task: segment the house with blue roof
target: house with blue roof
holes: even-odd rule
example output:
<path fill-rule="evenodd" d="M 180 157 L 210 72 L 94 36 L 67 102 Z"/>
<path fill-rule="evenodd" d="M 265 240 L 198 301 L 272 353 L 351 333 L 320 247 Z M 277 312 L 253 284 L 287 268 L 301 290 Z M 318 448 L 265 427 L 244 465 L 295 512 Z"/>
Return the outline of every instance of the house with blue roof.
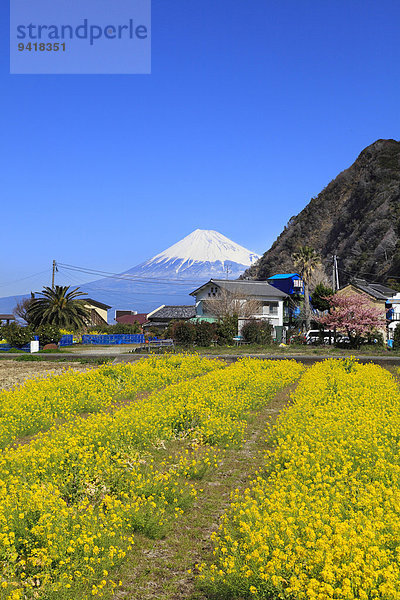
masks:
<path fill-rule="evenodd" d="M 286 294 L 290 296 L 296 294 L 304 295 L 304 288 L 303 281 L 300 275 L 296 273 L 290 273 L 286 274 L 277 274 L 267 279 L 268 283 Z"/>
<path fill-rule="evenodd" d="M 284 304 L 284 325 L 291 327 L 299 317 L 301 312 L 298 300 L 298 296 L 304 296 L 304 286 L 302 278 L 298 273 L 284 273 L 282 274 L 277 274 L 267 279 L 268 283 L 274 287 L 285 293 L 288 297 Z M 291 297 L 295 297 L 292 300 Z"/>

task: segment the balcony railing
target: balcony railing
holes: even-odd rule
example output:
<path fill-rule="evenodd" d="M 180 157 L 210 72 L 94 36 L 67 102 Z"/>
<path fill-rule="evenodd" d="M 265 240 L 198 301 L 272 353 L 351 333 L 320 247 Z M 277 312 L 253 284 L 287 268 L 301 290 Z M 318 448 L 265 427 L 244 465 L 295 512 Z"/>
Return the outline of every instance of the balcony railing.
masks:
<path fill-rule="evenodd" d="M 400 321 L 400 313 L 394 313 L 390 315 L 386 315 L 386 319 L 391 322 L 396 321 Z"/>

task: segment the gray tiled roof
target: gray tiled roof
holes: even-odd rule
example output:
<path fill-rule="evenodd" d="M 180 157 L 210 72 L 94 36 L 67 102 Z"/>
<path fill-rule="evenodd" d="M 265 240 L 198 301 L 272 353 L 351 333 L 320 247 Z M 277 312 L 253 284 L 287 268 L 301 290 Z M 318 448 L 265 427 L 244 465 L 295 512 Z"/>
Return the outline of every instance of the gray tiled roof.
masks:
<path fill-rule="evenodd" d="M 149 316 L 149 320 L 156 320 L 158 321 L 164 319 L 188 319 L 194 317 L 196 314 L 196 310 L 194 305 L 172 305 L 170 306 L 163 306 L 154 312 Z"/>
<path fill-rule="evenodd" d="M 361 279 L 355 279 L 351 281 L 352 285 L 363 291 L 367 293 L 373 297 L 379 300 L 385 300 L 393 296 L 398 292 L 388 287 L 378 283 L 370 283 L 365 280 Z"/>
<path fill-rule="evenodd" d="M 240 280 L 228 280 L 212 279 L 189 294 L 194 296 L 200 289 L 209 284 L 214 284 L 223 289 L 232 293 L 240 294 L 248 296 L 256 296 L 258 297 L 263 296 L 274 297 L 280 300 L 288 296 L 285 293 L 271 285 L 266 281 Z"/>

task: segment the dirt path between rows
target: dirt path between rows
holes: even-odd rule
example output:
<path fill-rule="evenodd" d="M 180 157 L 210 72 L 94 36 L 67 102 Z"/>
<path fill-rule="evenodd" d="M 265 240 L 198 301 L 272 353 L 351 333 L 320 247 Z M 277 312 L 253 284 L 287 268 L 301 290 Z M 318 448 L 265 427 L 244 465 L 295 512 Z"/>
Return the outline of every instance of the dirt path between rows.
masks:
<path fill-rule="evenodd" d="M 297 386 L 297 382 L 280 391 L 266 407 L 253 415 L 246 434 L 246 441 L 240 449 L 229 450 L 225 453 L 222 465 L 214 472 L 195 485 L 204 491 L 198 494 L 196 502 L 177 522 L 174 530 L 163 540 L 152 540 L 135 533 L 135 547 L 116 576 L 124 583 L 112 597 L 116 600 L 206 600 L 206 596 L 196 588 L 193 572 L 197 563 L 212 561 L 212 547 L 210 535 L 218 528 L 220 517 L 229 506 L 232 492 L 236 489 L 242 490 L 247 487 L 255 472 L 264 462 L 264 453 L 267 448 L 265 442 L 265 429 L 268 422 L 274 424 L 280 412 L 290 401 L 291 395 Z"/>

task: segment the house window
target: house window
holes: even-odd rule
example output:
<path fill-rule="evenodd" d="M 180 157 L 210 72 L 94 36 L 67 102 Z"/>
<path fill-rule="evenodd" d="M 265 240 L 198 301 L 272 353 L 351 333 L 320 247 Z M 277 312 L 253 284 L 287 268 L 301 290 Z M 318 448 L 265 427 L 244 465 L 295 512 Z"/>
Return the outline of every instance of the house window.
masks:
<path fill-rule="evenodd" d="M 269 314 L 272 315 L 278 315 L 278 303 L 276 302 L 271 302 L 269 305 Z"/>
<path fill-rule="evenodd" d="M 293 286 L 298 288 L 302 288 L 302 280 L 298 279 L 299 280 L 294 280 L 293 282 Z"/>

